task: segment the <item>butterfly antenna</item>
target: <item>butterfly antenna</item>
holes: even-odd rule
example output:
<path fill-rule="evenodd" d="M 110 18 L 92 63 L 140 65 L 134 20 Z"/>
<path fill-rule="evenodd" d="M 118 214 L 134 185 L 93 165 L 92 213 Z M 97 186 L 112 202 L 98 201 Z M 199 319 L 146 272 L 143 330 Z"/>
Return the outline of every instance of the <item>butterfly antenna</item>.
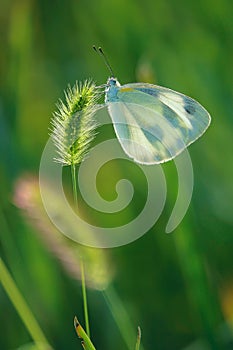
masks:
<path fill-rule="evenodd" d="M 115 76 L 113 72 L 112 68 L 106 56 L 101 47 L 98 48 L 98 51 L 95 45 L 93 45 L 93 49 L 102 57 L 105 63 L 105 64 L 109 70 L 111 74 L 112 78 L 113 77 Z"/>

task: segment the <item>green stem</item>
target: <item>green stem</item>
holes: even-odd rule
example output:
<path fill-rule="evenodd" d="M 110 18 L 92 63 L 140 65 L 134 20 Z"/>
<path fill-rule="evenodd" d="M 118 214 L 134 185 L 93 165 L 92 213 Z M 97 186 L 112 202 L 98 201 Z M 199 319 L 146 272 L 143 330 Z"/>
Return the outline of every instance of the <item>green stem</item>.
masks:
<path fill-rule="evenodd" d="M 85 322 L 86 332 L 89 338 L 90 338 L 90 329 L 89 325 L 88 308 L 87 298 L 86 289 L 85 277 L 84 264 L 82 258 L 81 261 L 81 278 L 82 288 L 83 300 L 84 314 Z"/>
<path fill-rule="evenodd" d="M 32 313 L 23 297 L 18 289 L 7 268 L 0 257 L 0 280 L 8 296 L 18 313 L 26 327 L 36 345 L 38 349 L 51 349 L 51 347 Z"/>
<path fill-rule="evenodd" d="M 77 188 L 76 173 L 76 168 L 75 164 L 72 164 L 71 167 L 72 184 L 73 190 L 73 195 L 74 199 L 75 209 L 77 209 L 78 200 L 77 199 Z"/>
<path fill-rule="evenodd" d="M 85 274 L 84 268 L 84 264 L 82 258 L 81 259 L 81 277 L 82 291 L 83 299 L 84 315 L 86 332 L 88 336 L 89 338 L 90 336 L 89 318 L 88 313 L 88 306 L 86 289 Z M 76 168 L 75 164 L 72 164 L 71 166 L 72 184 L 73 190 L 73 194 L 75 207 L 76 209 L 78 204 L 77 195 Z"/>

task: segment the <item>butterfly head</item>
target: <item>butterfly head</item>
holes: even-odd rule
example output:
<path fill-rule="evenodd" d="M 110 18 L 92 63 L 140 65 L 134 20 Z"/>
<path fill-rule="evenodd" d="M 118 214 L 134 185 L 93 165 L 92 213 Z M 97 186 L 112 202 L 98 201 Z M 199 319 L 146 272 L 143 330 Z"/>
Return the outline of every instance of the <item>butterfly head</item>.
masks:
<path fill-rule="evenodd" d="M 120 87 L 120 83 L 118 81 L 115 77 L 112 77 L 108 78 L 107 82 L 107 86 L 108 88 L 115 87 Z"/>

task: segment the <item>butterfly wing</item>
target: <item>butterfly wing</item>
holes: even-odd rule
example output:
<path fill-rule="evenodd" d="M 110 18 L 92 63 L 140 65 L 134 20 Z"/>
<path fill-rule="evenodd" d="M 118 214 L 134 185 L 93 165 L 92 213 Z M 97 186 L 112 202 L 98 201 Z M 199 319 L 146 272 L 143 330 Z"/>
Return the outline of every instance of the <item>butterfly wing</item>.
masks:
<path fill-rule="evenodd" d="M 118 92 L 118 100 L 113 102 L 108 102 L 108 110 L 113 122 L 114 128 L 119 141 L 127 155 L 132 158 L 137 162 L 145 164 L 156 164 L 168 161 L 176 156 L 180 153 L 190 144 L 202 135 L 210 123 L 210 117 L 208 112 L 197 102 L 189 97 L 169 89 L 149 84 L 136 83 L 122 86 Z"/>

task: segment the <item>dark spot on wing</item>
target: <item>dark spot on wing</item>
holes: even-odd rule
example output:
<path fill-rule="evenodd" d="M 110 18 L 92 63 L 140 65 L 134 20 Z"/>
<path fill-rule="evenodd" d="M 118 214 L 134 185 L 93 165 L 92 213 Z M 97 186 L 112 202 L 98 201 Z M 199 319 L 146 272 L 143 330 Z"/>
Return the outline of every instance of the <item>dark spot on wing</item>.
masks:
<path fill-rule="evenodd" d="M 191 102 L 187 99 L 185 101 L 184 107 L 185 111 L 189 114 L 194 114 L 196 110 L 195 109 L 195 108 Z"/>
<path fill-rule="evenodd" d="M 155 89 L 143 88 L 137 88 L 134 90 L 138 90 L 147 94 L 151 95 L 155 97 L 158 96 L 159 92 Z"/>

